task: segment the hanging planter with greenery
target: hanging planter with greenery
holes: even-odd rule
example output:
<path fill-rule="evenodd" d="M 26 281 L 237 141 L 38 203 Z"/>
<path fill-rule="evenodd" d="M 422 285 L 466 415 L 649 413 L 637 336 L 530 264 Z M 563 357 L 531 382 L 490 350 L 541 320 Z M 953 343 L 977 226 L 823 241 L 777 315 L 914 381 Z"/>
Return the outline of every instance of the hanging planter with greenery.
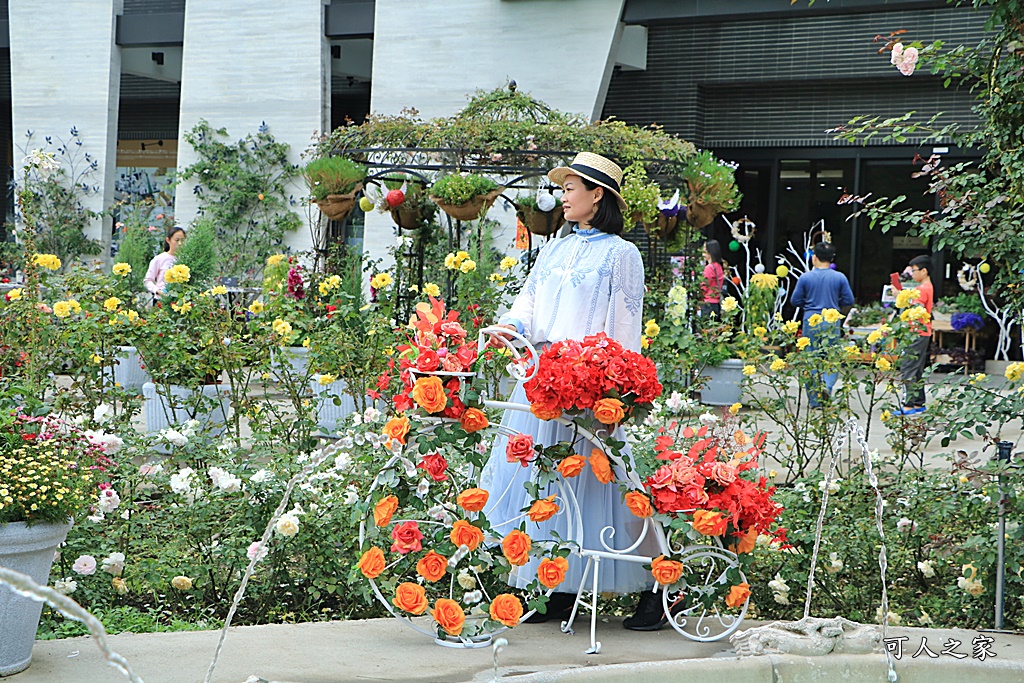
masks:
<path fill-rule="evenodd" d="M 519 196 L 515 203 L 518 216 L 530 233 L 541 236 L 548 236 L 555 233 L 564 222 L 564 210 L 560 199 L 548 196 L 554 203 L 554 207 L 546 210 L 539 207 L 537 196 L 532 193 Z"/>
<path fill-rule="evenodd" d="M 332 220 L 340 221 L 345 219 L 355 207 L 356 195 L 363 187 L 362 182 L 366 175 L 366 166 L 341 156 L 326 156 L 315 159 L 304 168 L 303 175 L 310 188 L 311 197 L 323 214 Z"/>
<path fill-rule="evenodd" d="M 488 177 L 476 174 L 452 174 L 442 176 L 430 188 L 430 198 L 446 213 L 454 219 L 466 221 L 479 219 L 487 211 L 504 189 Z"/>

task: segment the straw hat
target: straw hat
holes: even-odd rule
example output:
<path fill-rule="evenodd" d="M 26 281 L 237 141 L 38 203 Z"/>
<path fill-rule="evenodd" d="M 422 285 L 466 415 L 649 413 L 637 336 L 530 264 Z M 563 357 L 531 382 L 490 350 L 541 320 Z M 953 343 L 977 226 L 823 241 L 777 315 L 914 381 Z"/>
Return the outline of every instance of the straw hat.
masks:
<path fill-rule="evenodd" d="M 622 179 L 622 169 L 612 161 L 600 155 L 587 152 L 582 152 L 577 154 L 572 163 L 567 167 L 558 167 L 549 171 L 547 176 L 552 182 L 561 187 L 568 175 L 577 175 L 603 187 L 615 195 L 619 207 L 622 212 L 626 212 L 626 204 L 620 193 L 620 187 Z"/>

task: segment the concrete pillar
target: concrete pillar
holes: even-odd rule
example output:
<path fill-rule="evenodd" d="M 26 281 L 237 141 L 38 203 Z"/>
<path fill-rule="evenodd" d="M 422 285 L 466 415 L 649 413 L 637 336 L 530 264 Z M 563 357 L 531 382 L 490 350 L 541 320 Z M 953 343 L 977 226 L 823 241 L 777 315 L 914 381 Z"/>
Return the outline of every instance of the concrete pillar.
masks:
<path fill-rule="evenodd" d="M 290 144 L 290 161 L 301 164 L 300 154 L 310 145 L 313 135 L 327 129 L 330 99 L 329 52 L 324 32 L 324 0 L 289 0 L 287 6 L 267 0 L 187 0 L 185 11 L 178 152 L 178 170 L 196 161 L 195 152 L 182 136 L 204 118 L 215 128 L 225 128 L 234 140 L 256 132 L 264 121 L 277 141 Z M 177 187 L 175 199 L 176 220 L 186 226 L 196 217 L 197 207 L 192 182 Z M 285 237 L 285 244 L 298 251 L 309 249 L 312 243 L 308 225 Z M 300 177 L 288 189 L 297 201 L 309 192 Z M 306 211 L 299 205 L 295 209 L 306 225 Z"/>
<path fill-rule="evenodd" d="M 72 141 L 71 128 L 78 130 L 82 152 L 88 152 L 97 163 L 96 169 L 88 175 L 88 182 L 97 189 L 84 199 L 86 208 L 100 213 L 113 204 L 121 62 L 120 50 L 115 43 L 116 16 L 122 11 L 123 0 L 77 0 L 62 9 L 59 17 L 54 14 L 56 5 L 43 12 L 37 0 L 8 0 L 10 38 L 12 118 L 16 178 L 20 176 L 24 154 L 34 148 L 47 149 L 45 139 Z M 109 261 L 112 220 L 107 216 L 93 220 L 87 231 L 88 236 L 100 242 L 102 246 L 101 259 Z M 30 142 L 25 135 L 30 129 L 34 134 Z"/>
<path fill-rule="evenodd" d="M 376 0 L 371 108 L 374 113 L 395 114 L 408 107 L 416 108 L 424 118 L 452 115 L 466 104 L 468 94 L 501 86 L 509 79 L 517 80 L 518 88 L 557 109 L 597 118 L 602 110 L 622 31 L 621 17 L 625 0 L 425 0 L 413 3 L 405 0 Z M 394 243 L 389 217 L 375 213 L 368 215 L 363 243 L 371 258 L 386 258 L 386 250 Z M 495 246 L 503 250 L 514 237 L 515 214 L 496 209 L 488 216 L 500 220 L 505 228 L 495 236 Z"/>

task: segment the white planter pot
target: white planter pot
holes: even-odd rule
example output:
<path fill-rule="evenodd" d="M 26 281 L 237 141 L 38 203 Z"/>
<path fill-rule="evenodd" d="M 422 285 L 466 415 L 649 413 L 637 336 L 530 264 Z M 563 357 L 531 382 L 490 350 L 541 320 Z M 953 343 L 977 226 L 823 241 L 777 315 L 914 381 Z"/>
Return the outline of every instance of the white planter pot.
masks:
<path fill-rule="evenodd" d="M 152 381 L 147 371 L 143 368 L 141 359 L 136 348 L 131 346 L 120 346 L 116 360 L 116 364 L 111 368 L 106 369 L 105 372 L 112 375 L 112 380 L 123 389 L 130 391 L 140 390 L 145 383 Z"/>
<path fill-rule="evenodd" d="M 347 416 L 356 411 L 356 405 L 354 399 L 347 391 L 347 383 L 343 380 L 338 380 L 326 385 L 320 384 L 315 377 L 310 383 L 317 408 L 318 423 L 323 432 L 328 433 L 334 432 Z M 335 405 L 335 397 L 340 398 L 340 405 Z"/>
<path fill-rule="evenodd" d="M 157 385 L 151 382 L 143 384 L 144 410 L 147 434 L 194 419 L 200 423 L 196 431 L 204 431 L 215 437 L 223 433 L 229 410 L 230 390 L 220 385 L 201 385 L 201 395 L 216 399 L 216 405 L 210 411 L 204 402 L 199 401 L 195 391 L 186 387 L 170 384 L 170 392 L 174 405 L 172 410 L 165 397 L 165 388 L 161 386 L 162 392 L 157 392 Z"/>
<path fill-rule="evenodd" d="M 305 377 L 309 361 L 308 357 L 309 349 L 305 347 L 300 346 L 296 347 L 284 347 L 272 352 L 270 366 L 271 373 L 276 382 L 291 381 Z"/>
<path fill-rule="evenodd" d="M 28 575 L 38 584 L 47 586 L 55 551 L 65 539 L 72 524 L 37 524 L 30 526 L 24 523 L 0 524 L 0 566 Z M 0 585 L 0 677 L 12 675 L 22 671 L 29 667 L 43 603 L 15 593 L 5 585 Z"/>
<path fill-rule="evenodd" d="M 706 405 L 727 406 L 741 401 L 742 393 L 742 385 L 744 377 L 742 371 L 745 361 L 738 359 L 729 359 L 724 361 L 717 366 L 705 368 L 701 374 L 710 378 L 702 390 L 700 402 Z"/>

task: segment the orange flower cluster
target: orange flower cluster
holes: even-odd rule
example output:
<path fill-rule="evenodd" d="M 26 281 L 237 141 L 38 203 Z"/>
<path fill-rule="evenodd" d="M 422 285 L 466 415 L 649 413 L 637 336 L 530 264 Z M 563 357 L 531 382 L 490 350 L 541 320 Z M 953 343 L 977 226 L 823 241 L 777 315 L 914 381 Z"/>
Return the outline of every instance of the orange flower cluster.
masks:
<path fill-rule="evenodd" d="M 664 556 L 660 556 L 652 561 L 652 574 L 656 582 L 663 586 L 669 586 L 676 583 L 680 579 L 683 570 L 683 566 L 680 562 L 664 558 Z"/>
<path fill-rule="evenodd" d="M 450 541 L 457 547 L 464 545 L 471 551 L 475 550 L 483 540 L 484 536 L 482 530 L 465 520 L 457 520 L 453 525 L 450 534 Z"/>
<path fill-rule="evenodd" d="M 548 520 L 560 510 L 560 506 L 554 502 L 555 495 L 551 495 L 546 498 L 534 501 L 528 512 L 529 519 L 534 522 L 543 522 Z"/>
<path fill-rule="evenodd" d="M 524 566 L 529 559 L 529 552 L 532 546 L 532 539 L 526 534 L 518 530 L 512 530 L 502 541 L 502 550 L 504 555 L 513 566 Z"/>
<path fill-rule="evenodd" d="M 550 589 L 555 588 L 563 582 L 568 568 L 568 561 L 563 557 L 557 557 L 553 559 L 547 558 L 542 559 L 537 569 L 538 579 L 541 584 Z"/>

